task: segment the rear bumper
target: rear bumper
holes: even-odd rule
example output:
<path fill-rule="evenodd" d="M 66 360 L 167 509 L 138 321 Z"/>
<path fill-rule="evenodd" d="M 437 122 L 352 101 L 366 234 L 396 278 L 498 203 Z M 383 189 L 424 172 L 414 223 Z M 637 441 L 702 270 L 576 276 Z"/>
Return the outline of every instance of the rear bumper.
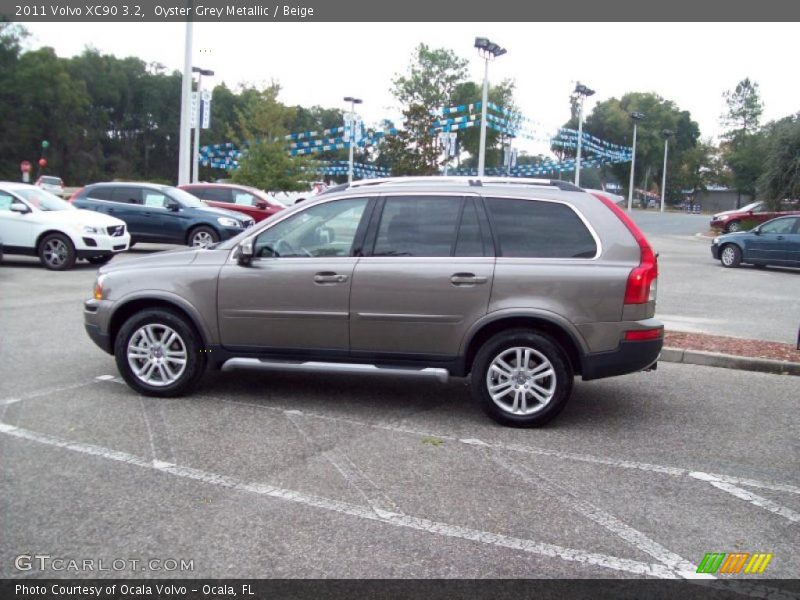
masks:
<path fill-rule="evenodd" d="M 621 341 L 617 349 L 607 352 L 584 354 L 582 380 L 588 380 L 597 379 L 632 373 L 644 370 L 653 365 L 657 360 L 663 346 L 663 338 L 658 339 L 641 341 Z"/>

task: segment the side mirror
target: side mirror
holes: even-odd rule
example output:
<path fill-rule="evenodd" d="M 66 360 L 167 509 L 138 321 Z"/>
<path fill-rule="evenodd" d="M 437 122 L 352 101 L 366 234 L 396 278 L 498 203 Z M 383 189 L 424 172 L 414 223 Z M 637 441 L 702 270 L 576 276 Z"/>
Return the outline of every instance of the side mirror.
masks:
<path fill-rule="evenodd" d="M 756 235 L 761 235 L 761 231 L 760 228 L 755 228 L 751 231 Z"/>
<path fill-rule="evenodd" d="M 178 212 L 180 210 L 180 206 L 177 202 L 171 201 L 169 202 L 168 202 L 166 206 L 167 210 L 174 212 Z"/>
<path fill-rule="evenodd" d="M 256 202 L 256 206 L 257 208 L 262 210 L 267 209 L 269 205 L 268 204 L 265 200 L 257 200 Z"/>
<path fill-rule="evenodd" d="M 10 206 L 10 211 L 22 214 L 30 213 L 30 209 L 24 204 L 20 202 L 13 202 Z"/>
<path fill-rule="evenodd" d="M 254 252 L 254 240 L 252 236 L 242 241 L 237 248 L 235 256 L 239 265 L 244 266 L 249 266 L 253 258 Z"/>

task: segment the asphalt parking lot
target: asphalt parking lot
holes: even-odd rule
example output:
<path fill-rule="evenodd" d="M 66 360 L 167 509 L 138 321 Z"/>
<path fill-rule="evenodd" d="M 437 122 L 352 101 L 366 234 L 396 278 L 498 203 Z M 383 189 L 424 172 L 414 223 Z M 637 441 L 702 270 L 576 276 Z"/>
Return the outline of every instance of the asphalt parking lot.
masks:
<path fill-rule="evenodd" d="M 79 559 L 193 560 L 193 571 L 123 570 L 102 576 L 372 578 L 691 577 L 707 552 L 772 552 L 766 576 L 795 579 L 800 572 L 800 421 L 797 378 L 677 364 L 661 364 L 656 372 L 577 384 L 571 403 L 550 427 L 520 431 L 495 425 L 474 405 L 464 380 L 444 384 L 405 379 L 239 372 L 213 374 L 194 396 L 176 399 L 140 398 L 119 380 L 113 359 L 96 348 L 82 331 L 82 300 L 90 295 L 95 269 L 87 265 L 66 273 L 49 273 L 29 259 L 10 259 L 0 269 L 0 453 L 2 534 L 0 577 L 97 576 L 97 572 L 17 571 L 13 559 L 24 552 Z M 670 252 L 662 252 L 662 269 L 670 273 Z"/>

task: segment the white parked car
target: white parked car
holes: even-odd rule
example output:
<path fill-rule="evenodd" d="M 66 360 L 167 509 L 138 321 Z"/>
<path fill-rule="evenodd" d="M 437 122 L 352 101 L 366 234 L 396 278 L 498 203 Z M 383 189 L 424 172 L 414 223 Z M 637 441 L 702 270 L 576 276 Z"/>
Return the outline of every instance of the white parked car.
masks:
<path fill-rule="evenodd" d="M 130 237 L 125 222 L 105 214 L 78 209 L 69 203 L 38 187 L 22 183 L 0 182 L 0 237 L 5 255 L 16 254 L 38 256 L 45 267 L 54 270 L 70 269 L 78 258 L 85 259 L 94 264 L 102 264 L 109 261 L 116 253 L 129 249 Z"/>
<path fill-rule="evenodd" d="M 63 180 L 60 177 L 44 175 L 39 177 L 35 184 L 37 186 L 59 197 L 63 197 L 65 192 Z"/>

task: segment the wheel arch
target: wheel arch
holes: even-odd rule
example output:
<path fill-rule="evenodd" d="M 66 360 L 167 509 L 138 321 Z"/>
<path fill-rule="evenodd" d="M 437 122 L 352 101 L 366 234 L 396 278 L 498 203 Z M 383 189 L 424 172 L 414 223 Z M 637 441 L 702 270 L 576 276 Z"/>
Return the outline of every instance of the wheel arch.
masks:
<path fill-rule="evenodd" d="M 582 374 L 584 362 L 583 357 L 586 352 L 582 344 L 578 333 L 572 331 L 568 325 L 559 321 L 557 317 L 547 315 L 526 313 L 509 313 L 495 316 L 477 324 L 467 335 L 463 353 L 465 374 L 470 372 L 476 356 L 481 346 L 493 336 L 503 331 L 520 328 L 533 330 L 546 335 L 554 340 L 564 352 L 572 368 L 574 374 L 578 375 Z"/>
<path fill-rule="evenodd" d="M 217 236 L 221 241 L 222 235 L 220 229 L 212 223 L 204 221 L 196 222 L 190 225 L 186 230 L 184 237 L 184 244 L 189 246 L 190 239 L 192 235 L 195 230 L 201 227 L 206 227 L 212 229 Z"/>
<path fill-rule="evenodd" d="M 161 296 L 141 296 L 128 299 L 118 305 L 110 316 L 108 329 L 110 344 L 112 351 L 115 346 L 117 336 L 123 324 L 133 315 L 144 310 L 161 308 L 170 310 L 185 318 L 198 335 L 203 345 L 207 346 L 211 340 L 211 334 L 204 325 L 199 313 L 195 308 L 183 300 Z"/>
<path fill-rule="evenodd" d="M 59 229 L 47 228 L 37 235 L 34 246 L 34 250 L 38 253 L 39 249 L 41 243 L 45 237 L 51 234 L 57 234 L 62 235 L 68 238 L 73 245 L 74 248 L 77 249 L 79 245 L 76 240 L 71 234 L 66 231 Z"/>

